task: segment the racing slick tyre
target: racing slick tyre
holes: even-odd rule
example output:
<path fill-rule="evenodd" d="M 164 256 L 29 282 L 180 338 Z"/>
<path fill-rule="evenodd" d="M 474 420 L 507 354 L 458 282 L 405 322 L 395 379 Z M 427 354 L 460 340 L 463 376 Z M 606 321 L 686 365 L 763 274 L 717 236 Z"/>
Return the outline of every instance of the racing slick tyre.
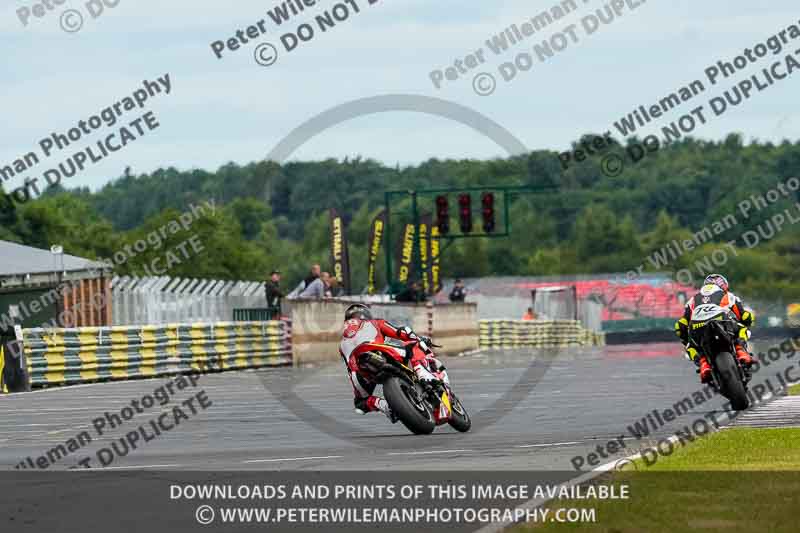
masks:
<path fill-rule="evenodd" d="M 451 412 L 451 416 L 448 423 L 455 429 L 460 432 L 468 432 L 471 427 L 471 420 L 469 415 L 455 394 L 450 391 Z"/>
<path fill-rule="evenodd" d="M 730 400 L 732 408 L 737 411 L 747 409 L 749 405 L 749 400 L 747 396 L 744 384 L 740 376 L 739 369 L 735 359 L 733 355 L 729 353 L 721 353 L 715 358 L 715 363 L 721 390 L 724 396 Z"/>
<path fill-rule="evenodd" d="M 414 385 L 407 381 L 396 377 L 391 377 L 383 383 L 383 390 L 385 398 L 396 417 L 414 434 L 428 434 L 432 433 L 436 425 L 430 412 L 420 393 Z"/>

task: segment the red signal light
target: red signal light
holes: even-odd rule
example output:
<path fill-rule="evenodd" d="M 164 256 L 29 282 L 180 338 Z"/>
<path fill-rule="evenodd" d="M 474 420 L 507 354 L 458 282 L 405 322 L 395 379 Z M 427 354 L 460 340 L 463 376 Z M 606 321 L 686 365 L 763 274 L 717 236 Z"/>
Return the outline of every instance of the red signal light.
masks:
<path fill-rule="evenodd" d="M 437 225 L 441 235 L 447 235 L 449 232 L 449 204 L 447 196 L 439 196 L 436 198 L 437 214 Z"/>
<path fill-rule="evenodd" d="M 460 208 L 460 228 L 463 233 L 470 233 L 472 230 L 472 220 L 471 197 L 469 194 L 464 193 L 459 195 L 458 200 Z"/>
<path fill-rule="evenodd" d="M 483 228 L 486 233 L 492 233 L 495 229 L 495 213 L 494 206 L 495 198 L 493 193 L 487 192 L 483 192 L 481 200 L 482 202 Z"/>

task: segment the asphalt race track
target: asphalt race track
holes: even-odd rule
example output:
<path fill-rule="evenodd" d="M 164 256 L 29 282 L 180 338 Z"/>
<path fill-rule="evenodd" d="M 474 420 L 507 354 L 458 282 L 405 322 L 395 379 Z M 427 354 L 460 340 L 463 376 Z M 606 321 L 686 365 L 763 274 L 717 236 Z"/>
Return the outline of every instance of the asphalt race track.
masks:
<path fill-rule="evenodd" d="M 589 454 L 599 445 L 626 434 L 626 447 L 617 456 L 631 455 L 642 443 L 632 438 L 626 428 L 654 409 L 665 409 L 701 388 L 692 365 L 683 358 L 679 343 L 580 349 L 486 352 L 472 356 L 445 358 L 455 389 L 473 417 L 473 431 L 463 435 L 443 426 L 430 436 L 412 436 L 400 423 L 393 425 L 378 412 L 363 417 L 353 413 L 351 392 L 340 363 L 317 369 L 283 368 L 201 375 L 196 385 L 177 392 L 164 407 L 154 406 L 99 438 L 92 422 L 106 412 L 114 413 L 171 380 L 165 378 L 58 388 L 0 398 L 3 425 L 0 434 L 0 466 L 11 470 L 28 456 L 35 460 L 85 430 L 93 440 L 47 468 L 61 469 L 76 465 L 83 457 L 92 457 L 92 466 L 97 466 L 96 451 L 143 425 L 203 389 L 211 405 L 192 414 L 188 406 L 178 425 L 109 463 L 107 467 L 120 469 L 239 470 L 536 470 L 572 470 L 571 457 Z M 666 436 L 714 409 L 721 410 L 722 398 L 716 397 L 654 432 L 656 438 Z M 763 375 L 772 375 L 795 360 L 772 362 Z M 760 341 L 755 348 L 764 349 L 776 342 Z"/>

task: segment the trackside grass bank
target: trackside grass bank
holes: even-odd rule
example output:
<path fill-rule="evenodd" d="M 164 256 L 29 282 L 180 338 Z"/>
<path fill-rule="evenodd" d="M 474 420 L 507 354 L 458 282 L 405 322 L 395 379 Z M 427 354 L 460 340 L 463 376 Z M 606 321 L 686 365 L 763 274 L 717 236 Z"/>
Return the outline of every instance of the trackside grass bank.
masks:
<path fill-rule="evenodd" d="M 696 531 L 701 532 L 750 532 L 754 531 L 795 532 L 799 530 L 795 516 L 800 502 L 800 429 L 753 429 L 737 428 L 722 431 L 675 450 L 673 454 L 648 467 L 640 461 L 622 471 L 611 473 L 598 479 L 597 483 L 628 484 L 630 496 L 627 500 L 584 500 L 578 501 L 560 500 L 549 503 L 549 508 L 596 508 L 596 522 L 579 524 L 552 523 L 517 526 L 515 532 L 581 531 L 615 533 Z"/>

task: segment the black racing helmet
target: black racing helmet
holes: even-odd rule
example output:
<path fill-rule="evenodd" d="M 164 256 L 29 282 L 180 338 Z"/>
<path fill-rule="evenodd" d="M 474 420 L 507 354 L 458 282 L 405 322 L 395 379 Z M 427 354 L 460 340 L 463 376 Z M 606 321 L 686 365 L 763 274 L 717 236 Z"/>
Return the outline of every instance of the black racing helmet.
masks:
<path fill-rule="evenodd" d="M 348 306 L 345 312 L 344 320 L 346 321 L 355 318 L 363 320 L 371 320 L 373 319 L 371 311 L 368 305 L 361 303 L 356 303 Z"/>

